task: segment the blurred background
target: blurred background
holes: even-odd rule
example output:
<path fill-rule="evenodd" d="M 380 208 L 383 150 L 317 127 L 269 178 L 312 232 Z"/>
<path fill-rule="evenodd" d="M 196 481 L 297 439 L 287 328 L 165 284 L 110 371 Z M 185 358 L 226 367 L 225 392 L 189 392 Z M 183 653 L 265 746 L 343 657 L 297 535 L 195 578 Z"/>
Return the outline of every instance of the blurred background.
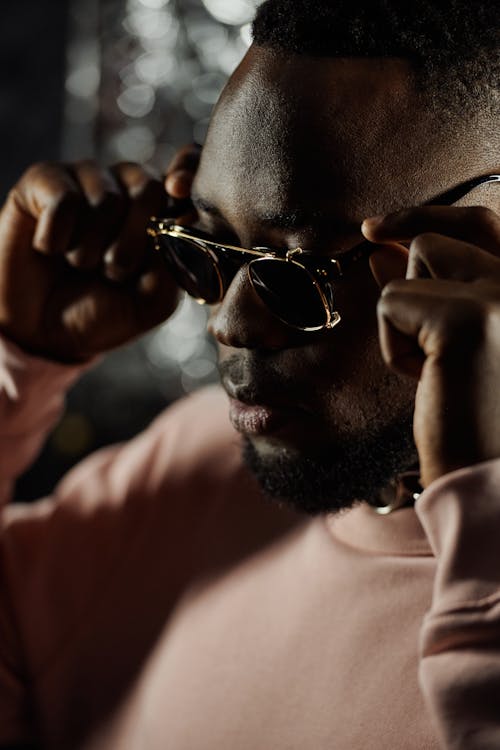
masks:
<path fill-rule="evenodd" d="M 2 6 L 2 45 L 0 49 L 0 191 L 2 198 L 28 165 L 36 160 L 96 158 L 104 164 L 129 159 L 163 172 L 177 147 L 193 141 L 203 144 L 210 113 L 226 80 L 250 44 L 250 23 L 259 0 L 19 0 Z M 51 491 L 57 479 L 86 454 L 107 443 L 128 439 L 146 426 L 157 413 L 176 398 L 216 379 L 215 346 L 205 336 L 206 309 L 186 299 L 170 321 L 135 344 L 112 353 L 81 379 L 68 395 L 68 408 L 33 467 L 17 482 L 16 497 L 25 500 L 38 498 Z"/>

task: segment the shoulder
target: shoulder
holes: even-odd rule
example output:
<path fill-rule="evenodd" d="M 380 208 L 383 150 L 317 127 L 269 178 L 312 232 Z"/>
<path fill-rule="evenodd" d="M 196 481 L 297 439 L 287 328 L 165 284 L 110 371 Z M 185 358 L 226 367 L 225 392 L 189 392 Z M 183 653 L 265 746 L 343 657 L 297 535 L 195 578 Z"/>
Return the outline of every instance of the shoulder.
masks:
<path fill-rule="evenodd" d="M 246 476 L 241 464 L 238 436 L 228 421 L 224 394 L 219 388 L 210 388 L 180 400 L 158 417 L 146 430 L 131 441 L 98 451 L 68 473 L 51 496 L 30 504 L 14 504 L 3 508 L 0 531 L 0 577 L 15 601 L 19 620 L 29 630 L 36 610 L 40 641 L 45 631 L 53 634 L 56 620 L 64 628 L 72 626 L 104 587 L 126 574 L 125 570 L 131 565 L 141 568 L 145 577 L 163 566 L 171 567 L 174 549 L 178 566 L 189 559 L 191 542 L 233 485 Z M 258 493 L 252 480 L 248 478 L 248 494 Z"/>
<path fill-rule="evenodd" d="M 93 539 L 92 554 L 99 553 L 97 541 L 109 537 L 104 549 L 109 549 L 109 544 L 119 544 L 125 534 L 128 543 L 141 527 L 156 520 L 166 522 L 169 529 L 177 516 L 187 517 L 205 510 L 227 491 L 234 481 L 240 482 L 246 475 L 241 458 L 240 438 L 229 423 L 227 397 L 219 387 L 210 387 L 180 399 L 158 416 L 149 427 L 131 441 L 99 450 L 80 463 L 63 478 L 51 496 L 29 504 L 13 504 L 2 510 L 2 540 L 9 540 L 9 548 L 22 545 L 24 560 L 31 560 L 35 548 L 54 555 L 60 543 L 72 557 L 76 555 L 80 541 L 90 534 Z M 249 493 L 256 492 L 256 485 L 247 477 Z M 65 541 L 73 535 L 76 540 L 73 546 Z"/>
<path fill-rule="evenodd" d="M 242 465 L 239 435 L 232 429 L 227 416 L 227 399 L 219 388 L 209 388 L 179 401 L 157 418 L 153 424 L 133 441 L 100 451 L 70 473 L 50 497 L 27 506 L 12 506 L 4 515 L 0 546 L 2 579 L 14 607 L 21 640 L 31 652 L 28 658 L 33 670 L 44 669 L 55 657 L 60 643 L 74 639 L 93 612 L 105 612 L 111 628 L 117 612 L 158 609 L 156 616 L 160 622 L 192 580 L 210 570 L 223 569 L 285 532 L 296 520 L 264 499 L 255 481 Z"/>

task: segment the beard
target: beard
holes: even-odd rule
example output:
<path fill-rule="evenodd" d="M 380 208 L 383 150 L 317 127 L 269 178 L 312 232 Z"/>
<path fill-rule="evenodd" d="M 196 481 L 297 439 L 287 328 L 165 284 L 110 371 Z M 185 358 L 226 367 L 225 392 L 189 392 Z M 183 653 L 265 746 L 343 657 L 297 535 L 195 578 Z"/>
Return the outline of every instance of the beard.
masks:
<path fill-rule="evenodd" d="M 256 478 L 267 497 L 296 511 L 313 516 L 346 510 L 363 501 L 375 505 L 379 505 L 381 493 L 396 477 L 417 463 L 418 457 L 413 439 L 412 414 L 408 415 L 381 427 L 363 430 L 363 434 L 346 436 L 340 441 L 331 441 L 319 454 L 307 456 L 285 448 L 272 455 L 261 455 L 249 439 L 244 437 L 243 450 L 244 462 Z"/>

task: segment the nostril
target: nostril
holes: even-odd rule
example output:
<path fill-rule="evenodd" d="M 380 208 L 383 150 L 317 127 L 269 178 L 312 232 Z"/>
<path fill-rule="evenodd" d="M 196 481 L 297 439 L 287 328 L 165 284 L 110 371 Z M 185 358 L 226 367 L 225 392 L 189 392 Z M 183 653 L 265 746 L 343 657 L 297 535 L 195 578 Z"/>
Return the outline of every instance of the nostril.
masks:
<path fill-rule="evenodd" d="M 223 302 L 214 310 L 209 319 L 207 327 L 210 334 L 221 344 L 231 347 L 248 347 L 248 326 L 247 321 L 242 320 L 238 309 Z"/>

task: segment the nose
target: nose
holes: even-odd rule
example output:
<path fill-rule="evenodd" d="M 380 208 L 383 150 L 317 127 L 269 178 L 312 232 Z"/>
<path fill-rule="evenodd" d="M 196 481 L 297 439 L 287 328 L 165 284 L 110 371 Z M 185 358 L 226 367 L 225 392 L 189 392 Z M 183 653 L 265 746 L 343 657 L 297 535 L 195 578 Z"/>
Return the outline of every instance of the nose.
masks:
<path fill-rule="evenodd" d="M 277 350 L 286 348 L 296 345 L 303 332 L 292 328 L 279 320 L 267 307 L 258 296 L 254 290 L 248 277 L 247 266 L 240 269 L 232 281 L 221 303 L 214 309 L 208 325 L 208 329 L 220 343 L 228 347 L 269 350 Z"/>

